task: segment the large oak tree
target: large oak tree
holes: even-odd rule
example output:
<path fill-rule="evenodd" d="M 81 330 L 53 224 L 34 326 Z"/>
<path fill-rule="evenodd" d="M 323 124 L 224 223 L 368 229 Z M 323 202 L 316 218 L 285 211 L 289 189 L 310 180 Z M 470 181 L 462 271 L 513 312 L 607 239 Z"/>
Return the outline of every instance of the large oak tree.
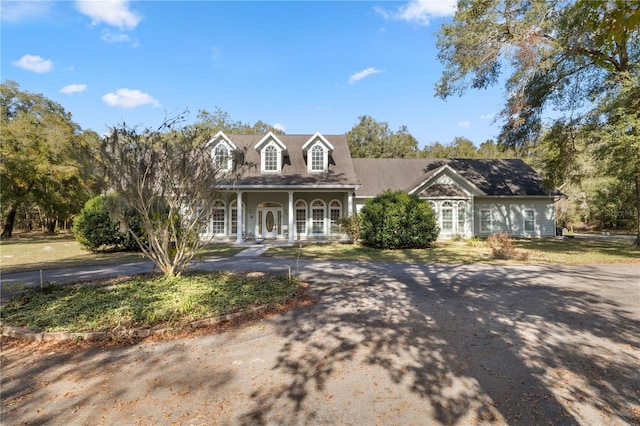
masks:
<path fill-rule="evenodd" d="M 460 0 L 452 21 L 443 25 L 438 34 L 439 58 L 446 67 L 436 87 L 436 94 L 443 98 L 462 93 L 469 88 L 482 89 L 496 84 L 506 74 L 506 101 L 501 117 L 504 123 L 500 137 L 500 143 L 511 147 L 537 143 L 548 129 L 553 129 L 563 160 L 555 159 L 559 167 L 570 168 L 577 157 L 576 134 L 587 141 L 606 171 L 636 187 L 638 213 L 640 217 L 640 145 L 638 131 L 638 101 L 640 45 L 640 3 L 623 0 L 598 1 L 594 0 Z M 638 236 L 634 244 L 640 246 L 640 223 L 639 219 Z"/>
<path fill-rule="evenodd" d="M 90 156 L 90 151 L 97 147 L 98 136 L 93 132 L 84 132 L 72 120 L 71 114 L 60 105 L 42 95 L 21 90 L 17 82 L 7 81 L 0 85 L 0 177 L 2 214 L 5 218 L 2 234 L 3 239 L 12 237 L 16 213 L 27 205 L 35 205 L 43 212 L 48 231 L 53 232 L 58 220 L 66 220 L 81 209 L 83 204 L 90 196 L 90 188 L 95 179 L 89 171 L 90 166 L 84 160 Z"/>

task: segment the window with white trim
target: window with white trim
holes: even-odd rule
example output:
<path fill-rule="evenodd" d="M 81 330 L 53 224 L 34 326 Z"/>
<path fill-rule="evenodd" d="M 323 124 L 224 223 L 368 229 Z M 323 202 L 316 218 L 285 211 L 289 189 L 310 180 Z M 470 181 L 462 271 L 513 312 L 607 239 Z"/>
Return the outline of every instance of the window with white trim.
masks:
<path fill-rule="evenodd" d="M 325 205 L 324 201 L 320 200 L 314 200 L 311 205 L 311 230 L 313 235 L 320 235 L 324 234 L 325 224 Z"/>
<path fill-rule="evenodd" d="M 211 231 L 213 235 L 225 235 L 225 207 L 224 203 L 220 201 L 216 201 L 212 209 L 211 227 Z"/>
<path fill-rule="evenodd" d="M 442 203 L 441 210 L 441 228 L 443 233 L 449 233 L 453 232 L 453 206 L 450 201 L 446 201 Z"/>
<path fill-rule="evenodd" d="M 302 200 L 298 200 L 295 205 L 296 231 L 297 236 L 306 236 L 307 230 L 307 206 L 306 202 Z"/>
<path fill-rule="evenodd" d="M 480 233 L 485 233 L 487 234 L 492 232 L 492 217 L 491 210 L 487 209 L 481 209 L 480 212 Z"/>
<path fill-rule="evenodd" d="M 319 144 L 315 144 L 311 150 L 310 169 L 311 172 L 322 172 L 327 170 L 326 163 L 327 163 L 326 158 L 326 150 Z"/>
<path fill-rule="evenodd" d="M 329 224 L 330 234 L 334 235 L 339 233 L 340 229 L 339 222 L 342 215 L 342 207 L 340 201 L 336 200 L 332 200 L 330 203 L 329 212 Z"/>
<path fill-rule="evenodd" d="M 229 148 L 223 143 L 219 143 L 214 150 L 214 164 L 218 170 L 226 171 L 230 169 L 230 159 Z"/>
<path fill-rule="evenodd" d="M 277 148 L 273 145 L 269 145 L 262 151 L 263 163 L 263 171 L 270 172 L 275 172 L 279 171 L 279 158 L 280 154 Z"/>
<path fill-rule="evenodd" d="M 524 231 L 527 232 L 534 232 L 535 230 L 535 211 L 533 210 L 525 210 L 524 213 Z"/>
<path fill-rule="evenodd" d="M 237 213 L 237 200 L 235 200 L 230 203 L 230 234 L 233 235 L 237 235 L 238 230 Z M 243 202 L 242 215 L 244 218 L 244 204 Z"/>

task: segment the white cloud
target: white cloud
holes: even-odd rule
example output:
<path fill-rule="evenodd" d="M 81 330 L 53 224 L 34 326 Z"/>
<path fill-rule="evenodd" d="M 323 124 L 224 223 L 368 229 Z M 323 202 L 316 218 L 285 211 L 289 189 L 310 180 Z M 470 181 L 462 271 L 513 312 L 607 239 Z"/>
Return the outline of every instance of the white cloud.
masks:
<path fill-rule="evenodd" d="M 112 44 L 117 43 L 132 42 L 131 38 L 128 34 L 124 33 L 116 33 L 109 30 L 104 30 L 101 37 L 103 41 Z"/>
<path fill-rule="evenodd" d="M 59 90 L 60 93 L 67 94 L 79 93 L 84 91 L 88 88 L 86 84 L 71 84 L 66 86 L 65 86 Z"/>
<path fill-rule="evenodd" d="M 102 99 L 105 103 L 111 106 L 118 106 L 124 108 L 133 108 L 142 105 L 151 105 L 158 108 L 161 104 L 152 96 L 146 93 L 144 93 L 138 90 L 133 90 L 126 88 L 120 88 L 122 89 L 117 89 L 115 93 L 108 93 L 103 96 Z"/>
<path fill-rule="evenodd" d="M 123 29 L 127 29 L 131 30 L 135 28 L 142 19 L 136 12 L 130 10 L 128 0 L 76 0 L 76 6 L 79 11 L 92 19 L 92 25 L 96 25 L 102 22 L 108 25 Z"/>
<path fill-rule="evenodd" d="M 14 0 L 2 0 L 0 6 L 1 10 L 0 14 L 3 21 L 12 22 L 18 22 L 30 20 L 41 17 L 46 17 L 50 12 L 53 6 L 53 1 L 36 1 Z"/>
<path fill-rule="evenodd" d="M 471 126 L 471 122 L 469 121 L 462 121 L 457 123 L 459 127 L 465 128 L 469 128 Z"/>
<path fill-rule="evenodd" d="M 272 127 L 283 132 L 287 131 L 286 130 L 286 127 L 283 125 L 279 123 L 274 123 Z"/>
<path fill-rule="evenodd" d="M 31 55 L 27 54 L 23 56 L 18 60 L 12 63 L 13 65 L 26 70 L 38 73 L 45 73 L 49 72 L 53 70 L 53 63 L 51 60 L 47 60 L 37 55 Z"/>
<path fill-rule="evenodd" d="M 454 15 L 456 8 L 456 0 L 412 0 L 394 11 L 390 11 L 381 7 L 376 7 L 373 9 L 385 19 L 400 20 L 425 26 L 429 25 L 432 18 L 436 18 Z"/>
<path fill-rule="evenodd" d="M 480 117 L 481 119 L 486 120 L 494 119 L 496 115 L 495 113 L 492 113 L 488 114 L 481 114 Z"/>
<path fill-rule="evenodd" d="M 353 84 L 358 81 L 373 74 L 381 73 L 382 71 L 372 67 L 366 69 L 356 73 L 350 76 L 348 83 Z"/>

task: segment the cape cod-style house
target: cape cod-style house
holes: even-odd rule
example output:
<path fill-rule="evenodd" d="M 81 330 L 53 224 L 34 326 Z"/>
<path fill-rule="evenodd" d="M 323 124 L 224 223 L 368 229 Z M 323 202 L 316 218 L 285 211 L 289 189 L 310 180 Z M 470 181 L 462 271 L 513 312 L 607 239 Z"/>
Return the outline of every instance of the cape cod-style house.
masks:
<path fill-rule="evenodd" d="M 415 194 L 431 203 L 437 215 L 441 238 L 485 236 L 498 232 L 506 232 L 518 237 L 542 237 L 555 235 L 555 203 L 558 193 L 544 190 L 542 178 L 522 160 L 434 159 L 352 159 L 345 135 L 278 135 L 271 132 L 265 135 L 229 135 L 219 132 L 208 142 L 213 160 L 221 169 L 234 173 L 234 179 L 222 187 L 226 196 L 213 203 L 214 215 L 206 232 L 208 236 L 237 241 L 271 239 L 292 242 L 299 240 L 327 240 L 344 238 L 339 229 L 337 220 L 360 210 L 367 200 L 387 190 L 400 190 Z"/>

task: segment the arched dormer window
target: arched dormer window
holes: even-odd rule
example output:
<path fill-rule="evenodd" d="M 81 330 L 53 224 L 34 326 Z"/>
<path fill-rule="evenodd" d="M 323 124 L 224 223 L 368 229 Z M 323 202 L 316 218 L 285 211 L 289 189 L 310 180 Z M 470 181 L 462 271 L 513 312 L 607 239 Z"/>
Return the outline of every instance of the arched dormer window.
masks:
<path fill-rule="evenodd" d="M 329 168 L 329 158 L 334 148 L 332 144 L 323 136 L 319 133 L 315 133 L 302 147 L 304 155 L 305 155 L 307 164 L 307 169 L 309 173 L 314 173 L 327 172 Z"/>
<path fill-rule="evenodd" d="M 283 157 L 287 151 L 286 145 L 278 139 L 278 137 L 271 132 L 270 132 L 262 138 L 254 147 L 260 154 L 261 160 L 261 171 L 265 173 L 278 173 L 282 171 L 283 165 Z"/>
<path fill-rule="evenodd" d="M 311 150 L 310 166 L 309 172 L 323 172 L 327 170 L 327 151 L 319 144 L 315 144 Z"/>
<path fill-rule="evenodd" d="M 279 165 L 280 161 L 280 154 L 275 146 L 269 144 L 264 150 L 262 155 L 263 163 L 263 171 L 268 172 L 276 172 L 280 170 Z"/>
<path fill-rule="evenodd" d="M 214 163 L 217 169 L 222 171 L 226 171 L 230 170 L 231 166 L 231 157 L 229 153 L 229 148 L 223 143 L 219 143 L 214 150 Z"/>

